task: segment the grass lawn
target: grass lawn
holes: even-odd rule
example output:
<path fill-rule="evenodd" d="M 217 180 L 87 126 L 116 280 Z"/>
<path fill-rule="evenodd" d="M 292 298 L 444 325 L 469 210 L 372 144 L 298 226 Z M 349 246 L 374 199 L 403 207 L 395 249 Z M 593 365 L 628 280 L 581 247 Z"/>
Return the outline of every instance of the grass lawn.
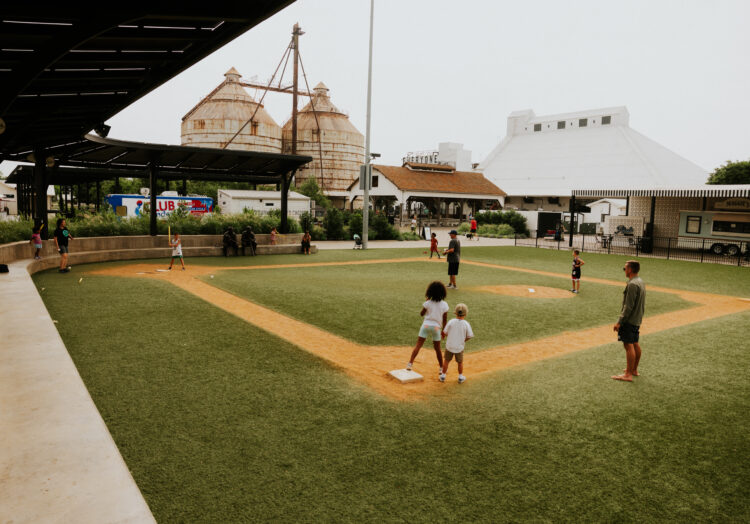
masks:
<path fill-rule="evenodd" d="M 68 276 L 49 271 L 35 275 L 36 284 L 90 392 L 158 522 L 324 521 L 347 522 L 523 521 L 746 522 L 750 517 L 750 420 L 750 389 L 746 375 L 750 365 L 749 313 L 737 314 L 643 337 L 643 376 L 633 384 L 611 382 L 608 376 L 624 367 L 624 353 L 616 343 L 503 371 L 427 401 L 403 403 L 382 398 L 324 362 L 164 282 L 89 275 L 80 286 L 74 273 L 88 269 L 83 265 Z M 418 311 L 426 282 L 433 278 L 431 265 L 399 263 L 398 278 L 378 279 L 363 292 L 354 285 L 385 266 L 339 267 L 219 272 L 216 284 L 324 327 L 370 343 L 411 344 L 419 324 Z M 586 276 L 620 279 L 623 257 L 586 254 L 581 296 L 553 301 L 518 300 L 459 289 L 454 296 L 466 297 L 480 348 L 480 327 L 496 340 L 488 345 L 541 336 L 548 325 L 535 319 L 554 315 L 554 332 L 577 320 L 564 310 L 575 306 L 580 316 L 592 315 L 596 324 L 615 320 L 620 289 L 586 283 Z M 648 284 L 750 296 L 747 269 L 645 259 L 642 275 Z M 570 255 L 544 249 L 465 248 L 465 258 L 568 273 Z M 326 261 L 414 256 L 418 250 L 381 250 L 364 252 L 324 252 L 312 257 L 292 256 L 187 260 L 188 264 L 230 265 Z M 463 266 L 458 285 L 467 289 L 473 280 L 494 279 L 501 283 L 534 278 L 534 285 L 568 286 L 565 280 Z M 670 295 L 650 293 L 647 314 L 686 306 Z M 386 327 L 353 328 L 370 319 L 381 319 Z M 483 312 L 502 320 L 497 330 Z M 445 265 L 435 265 L 438 276 L 444 277 Z M 305 295 L 314 288 L 321 297 Z M 284 281 L 293 291 L 282 293 Z"/>

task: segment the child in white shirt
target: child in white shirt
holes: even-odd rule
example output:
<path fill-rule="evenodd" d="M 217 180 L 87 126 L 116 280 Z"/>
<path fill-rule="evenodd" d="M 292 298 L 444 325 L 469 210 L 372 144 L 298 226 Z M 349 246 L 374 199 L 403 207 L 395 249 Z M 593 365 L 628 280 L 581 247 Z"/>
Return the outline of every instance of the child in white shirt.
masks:
<path fill-rule="evenodd" d="M 441 352 L 441 333 L 442 329 L 446 324 L 449 307 L 444 299 L 447 293 L 445 285 L 439 281 L 435 281 L 428 285 L 425 296 L 428 300 L 423 303 L 420 314 L 424 319 L 419 334 L 417 342 L 406 367 L 407 371 L 412 369 L 413 363 L 426 339 L 428 336 L 432 339 L 435 352 L 441 371 L 443 364 L 443 360 Z"/>
<path fill-rule="evenodd" d="M 474 337 L 471 326 L 465 319 L 468 312 L 468 308 L 465 304 L 461 303 L 456 306 L 455 311 L 456 318 L 449 321 L 443 329 L 442 336 L 446 338 L 446 349 L 441 372 L 439 378 L 441 382 L 445 381 L 447 369 L 451 360 L 455 357 L 458 367 L 459 374 L 458 381 L 460 385 L 467 379 L 463 374 L 463 361 L 465 342 Z"/>

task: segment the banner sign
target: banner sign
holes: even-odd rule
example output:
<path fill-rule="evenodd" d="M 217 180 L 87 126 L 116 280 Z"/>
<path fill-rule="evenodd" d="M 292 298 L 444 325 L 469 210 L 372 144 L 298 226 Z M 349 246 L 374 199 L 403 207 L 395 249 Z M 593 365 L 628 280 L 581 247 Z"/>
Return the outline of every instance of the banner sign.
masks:
<path fill-rule="evenodd" d="M 195 215 L 201 215 L 213 211 L 213 199 L 206 197 L 189 197 L 157 196 L 157 205 L 156 216 L 163 217 L 167 215 L 181 207 L 186 208 L 189 213 Z M 107 201 L 118 216 L 139 216 L 144 212 L 148 212 L 150 205 L 150 198 L 142 195 L 132 195 L 114 194 L 112 195 L 107 195 Z"/>

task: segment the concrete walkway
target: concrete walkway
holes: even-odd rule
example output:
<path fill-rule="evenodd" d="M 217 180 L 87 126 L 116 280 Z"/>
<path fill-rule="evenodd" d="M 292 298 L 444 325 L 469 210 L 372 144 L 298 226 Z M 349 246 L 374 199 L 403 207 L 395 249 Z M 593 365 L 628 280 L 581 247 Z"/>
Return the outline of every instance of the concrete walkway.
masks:
<path fill-rule="evenodd" d="M 429 250 L 430 242 L 426 240 L 410 241 L 384 240 L 368 241 L 368 249 L 389 248 L 419 248 Z M 463 236 L 459 235 L 458 237 L 463 247 L 471 247 L 478 246 L 482 247 L 493 246 L 514 246 L 514 239 L 503 239 L 487 238 L 481 237 L 477 240 L 470 240 Z M 319 250 L 340 249 L 351 249 L 354 244 L 354 241 L 314 241 L 313 244 L 317 246 Z M 447 227 L 439 230 L 433 229 L 437 236 L 440 250 L 447 248 L 450 238 Z"/>
<path fill-rule="evenodd" d="M 0 470 L 0 522 L 59 523 L 151 523 L 155 521 L 80 377 L 28 273 L 31 259 L 10 263 L 10 274 L 0 274 Z"/>

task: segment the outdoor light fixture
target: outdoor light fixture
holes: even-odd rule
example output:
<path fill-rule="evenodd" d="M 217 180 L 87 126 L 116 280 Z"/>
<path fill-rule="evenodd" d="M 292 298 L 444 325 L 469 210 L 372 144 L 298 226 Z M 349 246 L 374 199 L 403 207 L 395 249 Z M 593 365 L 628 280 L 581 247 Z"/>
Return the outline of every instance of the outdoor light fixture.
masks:
<path fill-rule="evenodd" d="M 370 157 L 373 158 L 377 158 L 381 157 L 381 154 L 377 153 L 370 153 Z"/>
<path fill-rule="evenodd" d="M 95 127 L 94 128 L 95 133 L 101 137 L 106 138 L 111 130 L 111 126 L 108 125 L 103 123 L 101 123 Z"/>

